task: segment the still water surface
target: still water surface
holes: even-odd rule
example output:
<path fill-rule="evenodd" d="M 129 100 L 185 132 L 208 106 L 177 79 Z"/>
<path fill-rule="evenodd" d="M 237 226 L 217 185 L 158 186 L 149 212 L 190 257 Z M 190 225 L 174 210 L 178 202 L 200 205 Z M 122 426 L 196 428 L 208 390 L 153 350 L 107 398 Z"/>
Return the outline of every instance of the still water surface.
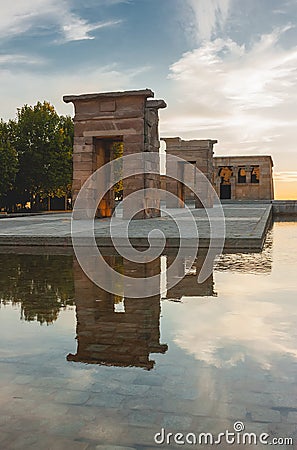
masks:
<path fill-rule="evenodd" d="M 119 446 L 137 449 L 181 448 L 172 441 L 169 446 L 154 443 L 154 435 L 161 431 L 185 434 L 207 432 L 215 434 L 233 429 L 234 422 L 243 421 L 247 431 L 259 434 L 266 432 L 272 437 L 297 437 L 297 315 L 296 304 L 297 282 L 297 222 L 275 222 L 263 253 L 223 255 L 215 265 L 213 275 L 200 287 L 196 281 L 200 265 L 199 261 L 178 285 L 166 292 L 166 280 L 161 276 L 161 296 L 145 299 L 125 299 L 108 294 L 93 285 L 84 276 L 72 255 L 0 254 L 0 294 L 1 298 L 0 321 L 0 405 L 0 449 L 110 449 Z M 130 270 L 117 258 L 111 256 L 110 261 L 118 270 Z M 156 262 L 158 267 L 164 266 L 164 260 Z M 182 448 L 196 448 L 184 444 Z M 252 444 L 249 448 L 263 448 Z M 233 444 L 231 448 L 244 448 Z M 212 448 L 204 444 L 200 448 Z M 272 448 L 287 448 L 279 445 Z"/>

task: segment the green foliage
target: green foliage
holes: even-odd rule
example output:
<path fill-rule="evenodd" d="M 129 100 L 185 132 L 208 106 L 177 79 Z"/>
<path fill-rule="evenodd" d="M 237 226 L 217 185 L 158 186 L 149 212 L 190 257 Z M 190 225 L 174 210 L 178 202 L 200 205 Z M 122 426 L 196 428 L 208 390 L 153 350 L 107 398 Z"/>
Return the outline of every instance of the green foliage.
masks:
<path fill-rule="evenodd" d="M 25 105 L 17 111 L 17 119 L 9 122 L 8 126 L 10 131 L 10 140 L 17 153 L 19 162 L 19 170 L 17 174 L 15 187 L 19 199 L 27 200 L 31 200 L 36 197 L 43 198 L 50 196 L 64 196 L 70 189 L 72 176 L 73 120 L 69 117 L 59 116 L 52 105 L 47 102 L 39 102 L 34 106 Z"/>
<path fill-rule="evenodd" d="M 10 134 L 8 125 L 1 120 L 0 123 L 0 199 L 1 203 L 3 203 L 7 194 L 12 190 L 15 182 L 15 178 L 18 170 L 18 163 L 17 152 L 13 147 L 9 139 L 9 134 Z"/>
<path fill-rule="evenodd" d="M 37 321 L 41 324 L 50 324 L 57 320 L 60 311 L 74 304 L 73 256 L 53 255 L 35 255 L 7 254 L 0 257 L 0 269 L 2 276 L 0 279 L 0 307 L 7 304 L 20 305 L 21 315 L 21 319 L 27 321 Z"/>

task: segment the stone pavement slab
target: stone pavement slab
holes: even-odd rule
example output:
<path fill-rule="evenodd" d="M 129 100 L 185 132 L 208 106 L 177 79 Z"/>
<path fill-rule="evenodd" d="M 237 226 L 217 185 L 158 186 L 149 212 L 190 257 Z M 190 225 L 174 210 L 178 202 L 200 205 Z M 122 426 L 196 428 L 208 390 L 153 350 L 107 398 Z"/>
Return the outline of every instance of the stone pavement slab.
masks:
<path fill-rule="evenodd" d="M 72 247 L 71 230 L 71 213 L 57 213 L 22 217 L 4 218 L 0 220 L 0 246 L 47 246 Z M 223 204 L 223 209 L 225 217 L 226 232 L 225 237 L 225 249 L 261 249 L 263 245 L 272 217 L 272 205 L 267 203 L 240 203 Z M 179 231 L 174 219 L 176 217 L 186 239 L 186 246 L 191 247 L 196 238 L 192 233 L 191 223 L 188 222 L 184 209 L 170 209 L 162 217 L 152 219 L 131 221 L 128 228 L 129 239 L 133 246 L 148 246 L 148 235 L 153 230 L 160 230 L 166 238 L 166 247 L 178 248 L 180 244 L 180 238 Z M 199 236 L 199 248 L 207 248 L 210 240 L 210 229 L 207 215 L 209 211 L 214 218 L 214 225 L 219 222 L 219 211 L 215 207 L 211 210 L 195 209 L 190 210 L 195 220 Z M 113 247 L 111 236 L 110 219 L 99 219 L 95 221 L 95 236 L 98 247 Z M 128 222 L 116 217 L 112 231 L 112 235 L 116 234 L 123 242 L 123 246 L 128 245 L 124 240 L 124 225 Z M 85 233 L 81 231 L 82 241 Z M 174 215 L 172 219 L 169 214 Z"/>

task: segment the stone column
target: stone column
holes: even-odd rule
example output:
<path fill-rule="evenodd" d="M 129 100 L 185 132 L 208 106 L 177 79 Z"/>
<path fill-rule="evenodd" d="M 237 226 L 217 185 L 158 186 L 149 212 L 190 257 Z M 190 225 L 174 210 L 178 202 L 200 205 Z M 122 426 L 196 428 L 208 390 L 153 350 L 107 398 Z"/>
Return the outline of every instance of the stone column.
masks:
<path fill-rule="evenodd" d="M 145 175 L 144 185 L 146 189 L 151 188 L 158 190 L 161 190 L 160 177 L 160 169 L 159 150 L 160 146 L 159 133 L 159 110 L 167 107 L 166 103 L 162 100 L 147 100 L 145 110 L 145 143 L 144 150 L 146 153 L 146 157 L 148 157 L 148 153 L 152 153 L 152 157 L 148 163 L 147 171 Z M 145 198 L 145 214 L 147 218 L 156 217 L 160 217 L 160 196 L 158 192 L 154 192 Z M 158 172 L 154 173 L 151 172 Z"/>
<path fill-rule="evenodd" d="M 75 122 L 75 132 L 73 152 L 73 172 L 72 195 L 73 202 L 74 202 L 81 188 L 85 182 L 94 171 L 95 162 L 96 158 L 95 153 L 94 139 L 91 137 L 84 137 L 78 128 Z"/>
<path fill-rule="evenodd" d="M 245 166 L 245 169 L 244 167 L 246 174 L 246 183 L 249 184 L 251 183 L 251 179 L 252 167 L 250 166 Z"/>
<path fill-rule="evenodd" d="M 215 179 L 215 189 L 218 196 L 220 199 L 220 191 L 221 181 L 221 177 L 220 177 L 217 175 Z"/>
<path fill-rule="evenodd" d="M 236 188 L 238 177 L 238 167 L 236 166 L 232 166 L 232 176 L 230 177 L 231 191 L 231 200 L 236 200 L 237 198 Z"/>

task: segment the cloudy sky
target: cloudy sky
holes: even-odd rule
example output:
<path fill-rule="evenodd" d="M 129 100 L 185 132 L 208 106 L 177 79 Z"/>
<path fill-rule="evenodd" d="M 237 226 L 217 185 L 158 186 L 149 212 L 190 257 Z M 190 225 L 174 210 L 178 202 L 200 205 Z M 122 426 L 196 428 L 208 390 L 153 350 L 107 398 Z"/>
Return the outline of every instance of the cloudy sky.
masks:
<path fill-rule="evenodd" d="M 168 109 L 161 111 L 161 135 L 180 136 L 185 139 L 217 139 L 216 155 L 256 154 L 272 154 L 275 165 L 276 192 L 277 198 L 297 198 L 297 41 L 297 0 L 83 0 L 16 0 L 12 2 L 1 0 L 0 33 L 0 116 L 6 120 L 15 116 L 16 109 L 26 103 L 33 104 L 38 100 L 47 100 L 54 104 L 59 113 L 73 114 L 72 106 L 63 104 L 62 95 L 114 90 L 152 88 L 157 97 L 166 99 Z"/>

